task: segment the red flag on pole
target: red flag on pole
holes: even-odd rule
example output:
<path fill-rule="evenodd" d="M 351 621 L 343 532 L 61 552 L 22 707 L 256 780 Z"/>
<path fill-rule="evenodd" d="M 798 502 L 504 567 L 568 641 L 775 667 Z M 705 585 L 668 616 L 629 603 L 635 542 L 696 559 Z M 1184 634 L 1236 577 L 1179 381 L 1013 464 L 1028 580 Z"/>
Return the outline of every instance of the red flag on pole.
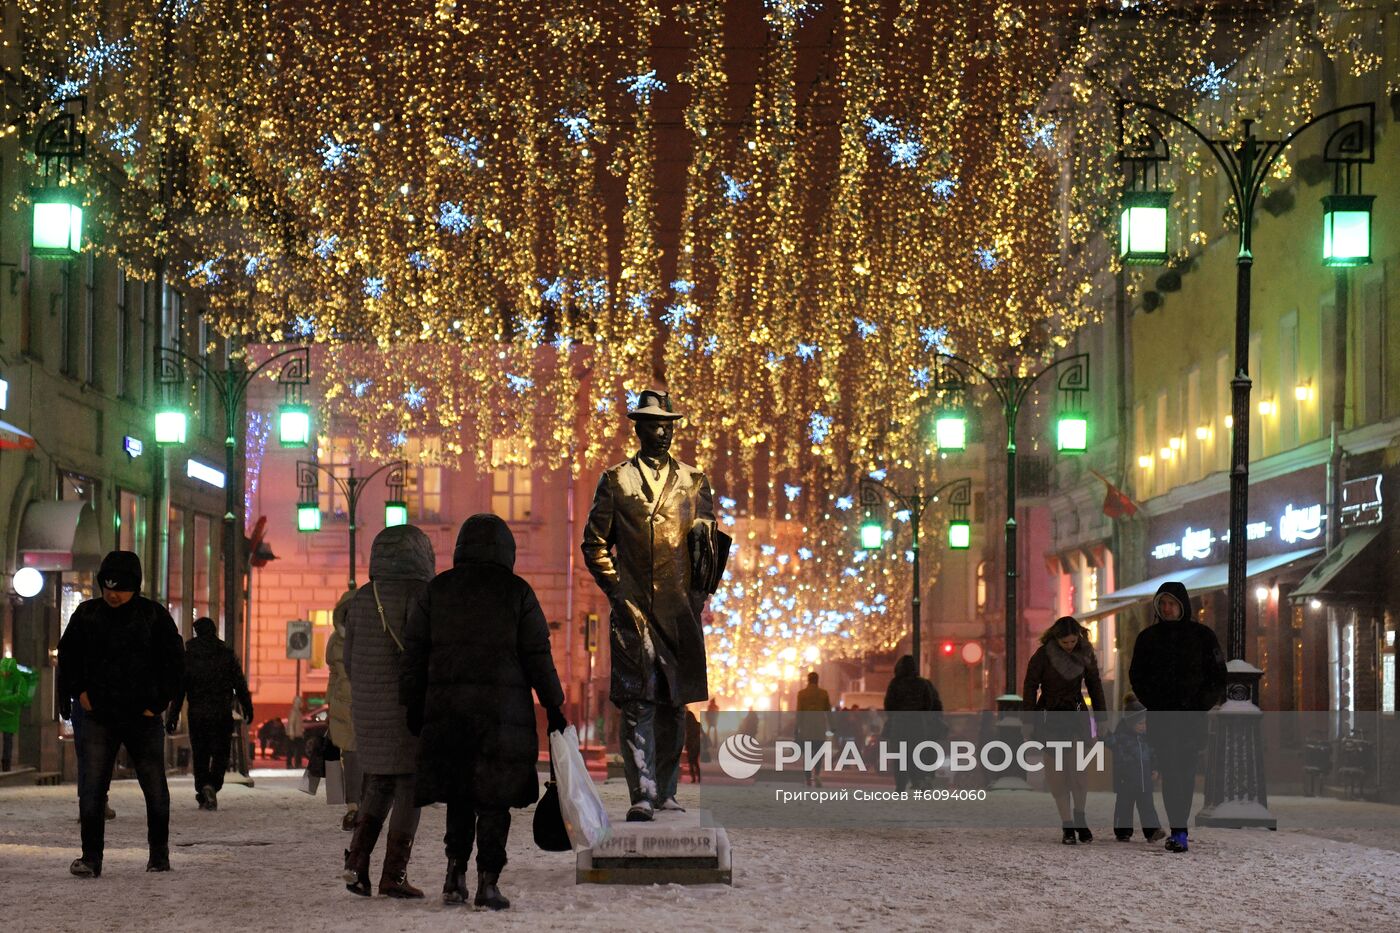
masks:
<path fill-rule="evenodd" d="M 1124 517 L 1131 517 L 1137 513 L 1139 507 L 1130 497 L 1101 474 L 1091 469 L 1091 473 L 1105 484 L 1106 492 L 1102 507 L 1103 514 L 1113 520 Z"/>

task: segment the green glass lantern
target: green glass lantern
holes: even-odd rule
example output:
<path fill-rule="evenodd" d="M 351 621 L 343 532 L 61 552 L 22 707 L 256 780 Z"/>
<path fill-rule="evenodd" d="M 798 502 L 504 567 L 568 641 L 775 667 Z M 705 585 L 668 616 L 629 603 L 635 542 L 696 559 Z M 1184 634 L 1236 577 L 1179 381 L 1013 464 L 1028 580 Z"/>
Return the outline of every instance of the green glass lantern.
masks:
<path fill-rule="evenodd" d="M 881 549 L 883 543 L 884 531 L 883 526 L 876 520 L 872 518 L 867 518 L 860 527 L 860 543 L 862 548 L 868 551 Z"/>
<path fill-rule="evenodd" d="M 1371 218 L 1373 195 L 1352 195 L 1334 194 L 1323 197 L 1323 262 L 1328 267 L 1350 267 L 1371 264 Z"/>
<path fill-rule="evenodd" d="M 409 520 L 407 503 L 402 500 L 390 500 L 385 502 L 385 528 L 407 525 Z"/>
<path fill-rule="evenodd" d="M 321 512 L 317 502 L 304 502 L 297 505 L 297 528 L 300 533 L 311 533 L 319 531 L 321 527 Z"/>
<path fill-rule="evenodd" d="M 940 451 L 955 452 L 966 450 L 967 423 L 965 414 L 962 410 L 950 409 L 939 413 L 935 421 L 935 440 Z"/>
<path fill-rule="evenodd" d="M 73 259 L 82 252 L 83 209 L 81 192 L 75 186 L 36 188 L 32 194 L 33 223 L 31 251 L 35 256 L 60 259 Z"/>
<path fill-rule="evenodd" d="M 166 407 L 157 411 L 154 421 L 154 432 L 156 444 L 164 446 L 181 445 L 186 442 L 187 432 L 187 416 L 184 411 L 173 407 Z"/>
<path fill-rule="evenodd" d="M 1082 454 L 1087 449 L 1088 419 L 1087 415 L 1081 412 L 1066 412 L 1060 414 L 1057 420 L 1057 449 L 1060 453 L 1069 454 Z"/>
<path fill-rule="evenodd" d="M 1161 264 L 1168 258 L 1168 213 L 1171 197 L 1171 191 L 1127 191 L 1123 193 L 1120 223 L 1120 257 L 1123 262 L 1137 264 Z"/>
<path fill-rule="evenodd" d="M 961 519 L 949 520 L 948 527 L 948 545 L 951 550 L 966 550 L 970 548 L 971 538 L 971 526 L 969 521 Z"/>
<path fill-rule="evenodd" d="M 279 438 L 281 446 L 285 448 L 301 448 L 309 445 L 311 436 L 311 418 L 309 405 L 288 403 L 281 406 L 279 412 Z"/>

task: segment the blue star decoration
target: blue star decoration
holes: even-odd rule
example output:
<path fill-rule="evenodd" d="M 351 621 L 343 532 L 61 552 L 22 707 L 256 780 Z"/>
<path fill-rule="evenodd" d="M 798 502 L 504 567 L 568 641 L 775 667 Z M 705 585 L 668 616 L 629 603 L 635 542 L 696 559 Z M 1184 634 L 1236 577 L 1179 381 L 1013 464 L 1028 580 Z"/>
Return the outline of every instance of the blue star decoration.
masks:
<path fill-rule="evenodd" d="M 388 435 L 388 440 L 391 447 L 396 448 L 401 448 L 407 445 L 408 437 L 406 431 L 398 431 Z"/>
<path fill-rule="evenodd" d="M 552 346 L 558 351 L 562 352 L 566 352 L 570 350 L 573 342 L 571 337 L 562 332 L 557 334 L 552 342 Z"/>
<path fill-rule="evenodd" d="M 945 351 L 947 346 L 946 340 L 948 331 L 946 327 L 936 327 L 925 325 L 919 328 L 919 336 L 923 349 Z"/>
<path fill-rule="evenodd" d="M 1052 150 L 1055 146 L 1055 132 L 1058 125 L 1053 121 L 1039 122 L 1034 115 L 1028 114 L 1021 120 L 1021 126 L 1023 138 L 1028 148 L 1034 149 L 1038 146 Z"/>
<path fill-rule="evenodd" d="M 86 81 L 70 78 L 55 83 L 50 95 L 51 99 L 57 101 L 75 97 L 81 95 L 86 85 Z"/>
<path fill-rule="evenodd" d="M 139 129 L 139 121 L 127 124 L 115 123 L 113 129 L 107 133 L 105 138 L 114 150 L 129 158 L 135 155 L 141 147 L 141 143 L 135 136 Z"/>
<path fill-rule="evenodd" d="M 534 383 L 532 379 L 523 376 L 507 373 L 506 377 L 509 388 L 514 392 L 519 395 L 523 394 L 534 387 Z"/>
<path fill-rule="evenodd" d="M 99 79 L 105 76 L 109 70 L 123 70 L 131 67 L 135 41 L 130 37 L 113 40 L 107 40 L 100 30 L 95 35 L 93 43 L 82 49 L 77 56 L 77 63 L 85 72 L 89 79 Z"/>
<path fill-rule="evenodd" d="M 339 242 L 338 236 L 334 234 L 319 237 L 313 250 L 316 256 L 322 259 L 327 259 L 336 252 Z"/>
<path fill-rule="evenodd" d="M 691 293 L 694 287 L 693 283 L 685 279 L 679 278 L 671 282 L 671 289 L 678 294 L 687 295 Z"/>
<path fill-rule="evenodd" d="M 722 509 L 728 510 L 732 510 L 737 507 L 737 501 L 733 498 L 721 496 L 720 499 L 720 505 Z"/>
<path fill-rule="evenodd" d="M 292 330 L 295 335 L 304 338 L 313 336 L 315 329 L 313 315 L 296 315 L 294 321 Z"/>
<path fill-rule="evenodd" d="M 606 414 L 612 410 L 614 402 L 611 398 L 605 396 L 599 398 L 596 404 L 595 408 L 597 412 Z"/>
<path fill-rule="evenodd" d="M 707 356 L 712 356 L 718 349 L 721 344 L 717 335 L 711 335 L 706 338 L 702 347 L 703 353 Z"/>
<path fill-rule="evenodd" d="M 873 470 L 868 473 L 869 478 L 881 482 L 887 478 L 887 470 L 883 468 L 880 469 Z"/>
<path fill-rule="evenodd" d="M 854 319 L 857 332 L 862 340 L 868 339 L 876 334 L 878 330 L 878 325 L 872 322 L 857 316 Z"/>
<path fill-rule="evenodd" d="M 1207 70 L 1205 74 L 1197 76 L 1190 81 L 1191 88 L 1214 100 L 1220 100 L 1221 93 L 1236 86 L 1237 82 L 1227 76 L 1228 70 L 1234 66 L 1234 61 L 1222 67 L 1210 61 L 1207 65 Z"/>
<path fill-rule="evenodd" d="M 887 118 L 883 119 L 872 116 L 866 118 L 867 138 L 884 146 L 891 165 L 902 168 L 916 168 L 924 154 L 924 147 L 916 131 L 903 131 L 895 121 Z"/>
<path fill-rule="evenodd" d="M 324 134 L 321 139 L 322 145 L 318 151 L 321 156 L 323 171 L 333 171 L 342 167 L 348 159 L 358 158 L 360 151 L 358 145 L 351 143 L 343 143 L 328 134 Z"/>
<path fill-rule="evenodd" d="M 363 292 L 368 298 L 377 299 L 383 296 L 385 289 L 385 279 L 382 277 L 365 277 L 363 280 Z"/>
<path fill-rule="evenodd" d="M 201 0 L 164 0 L 162 8 L 166 16 L 170 18 L 172 22 L 181 23 L 191 17 L 199 6 Z"/>
<path fill-rule="evenodd" d="M 692 320 L 694 311 L 690 305 L 680 302 L 670 304 L 662 316 L 662 320 L 668 327 L 675 329 Z"/>
<path fill-rule="evenodd" d="M 730 204 L 737 204 L 747 199 L 751 181 L 741 181 L 725 172 L 720 172 L 724 187 L 723 196 Z"/>
<path fill-rule="evenodd" d="M 222 257 L 215 257 L 192 265 L 187 276 L 190 280 L 201 276 L 205 281 L 206 285 L 212 286 L 220 283 L 223 279 L 216 267 Z"/>
<path fill-rule="evenodd" d="M 439 206 L 437 221 L 440 228 L 454 235 L 460 235 L 473 227 L 476 222 L 476 218 L 463 212 L 461 206 L 455 202 L 449 201 L 442 201 Z"/>
<path fill-rule="evenodd" d="M 650 104 L 653 94 L 662 93 L 667 89 L 667 85 L 656 77 L 657 71 L 654 69 L 645 73 L 628 76 L 618 80 L 634 98 L 637 104 Z"/>
<path fill-rule="evenodd" d="M 463 158 L 474 161 L 478 158 L 480 144 L 477 138 L 464 132 L 456 135 L 450 134 L 444 136 L 444 141 Z"/>
<path fill-rule="evenodd" d="M 421 271 L 431 270 L 432 266 L 432 261 L 420 251 L 414 251 L 408 254 L 407 261 L 414 269 Z"/>
<path fill-rule="evenodd" d="M 853 508 L 854 504 L 853 496 L 841 496 L 835 500 L 835 507 L 841 511 L 848 511 Z"/>
<path fill-rule="evenodd" d="M 910 369 L 910 381 L 917 387 L 922 388 L 928 386 L 931 378 L 928 367 L 918 367 Z"/>
<path fill-rule="evenodd" d="M 809 419 L 809 437 L 814 444 L 823 444 L 829 436 L 833 423 L 832 418 L 819 412 L 812 412 Z"/>
<path fill-rule="evenodd" d="M 951 175 L 937 179 L 930 183 L 928 187 L 930 192 L 935 198 L 945 201 L 951 199 L 959 184 L 959 180 Z"/>
<path fill-rule="evenodd" d="M 630 311 L 642 313 L 648 310 L 650 299 L 652 295 L 651 291 L 631 292 L 627 297 L 627 304 Z"/>
<path fill-rule="evenodd" d="M 630 410 L 634 410 L 638 407 L 640 396 L 640 391 L 626 390 L 627 408 Z"/>
<path fill-rule="evenodd" d="M 585 111 L 570 112 L 566 110 L 561 110 L 556 120 L 565 130 L 570 140 L 575 143 L 585 143 L 592 129 L 591 121 Z"/>
<path fill-rule="evenodd" d="M 552 304 L 557 304 L 562 301 L 567 283 L 562 277 L 557 277 L 552 280 L 541 278 L 537 280 L 541 287 L 540 298 L 545 301 Z"/>
<path fill-rule="evenodd" d="M 978 247 L 974 251 L 979 266 L 984 270 L 993 270 L 999 263 L 999 258 L 997 257 L 995 248 Z"/>
<path fill-rule="evenodd" d="M 423 408 L 426 403 L 427 395 L 427 391 L 425 387 L 413 386 L 403 394 L 402 398 L 411 410 L 419 410 Z"/>
<path fill-rule="evenodd" d="M 784 494 L 789 502 L 794 501 L 799 497 L 803 489 L 802 485 L 784 484 Z"/>
<path fill-rule="evenodd" d="M 819 345 L 813 343 L 797 342 L 795 351 L 798 358 L 804 361 L 811 361 L 821 349 Z"/>

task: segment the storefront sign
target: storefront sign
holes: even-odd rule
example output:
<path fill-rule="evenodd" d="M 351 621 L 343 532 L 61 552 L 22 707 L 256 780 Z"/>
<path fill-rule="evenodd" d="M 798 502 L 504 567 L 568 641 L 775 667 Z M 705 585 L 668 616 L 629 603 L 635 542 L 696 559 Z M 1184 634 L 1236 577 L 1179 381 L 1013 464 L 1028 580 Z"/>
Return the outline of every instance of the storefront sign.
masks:
<path fill-rule="evenodd" d="M 1248 541 L 1264 541 L 1276 536 L 1279 541 L 1289 544 L 1317 539 L 1322 533 L 1325 517 L 1320 503 L 1297 507 L 1288 502 L 1276 523 L 1251 522 L 1246 527 Z M 1228 527 L 1214 531 L 1208 528 L 1194 528 L 1188 525 L 1178 539 L 1159 543 L 1152 548 L 1151 555 L 1156 561 L 1177 558 L 1188 561 L 1209 561 L 1216 543 L 1229 543 L 1230 533 Z"/>
<path fill-rule="evenodd" d="M 128 456 L 133 460 L 139 457 L 143 454 L 144 448 L 143 442 L 139 439 L 131 436 L 125 436 L 123 440 L 124 449 Z"/>
<path fill-rule="evenodd" d="M 225 474 L 221 471 L 194 459 L 189 459 L 187 463 L 187 475 L 191 478 L 198 480 L 221 489 L 225 487 Z"/>
<path fill-rule="evenodd" d="M 1383 519 L 1382 477 L 1377 473 L 1345 482 L 1342 489 L 1342 506 L 1340 516 L 1340 524 L 1344 527 L 1358 527 L 1379 524 Z"/>

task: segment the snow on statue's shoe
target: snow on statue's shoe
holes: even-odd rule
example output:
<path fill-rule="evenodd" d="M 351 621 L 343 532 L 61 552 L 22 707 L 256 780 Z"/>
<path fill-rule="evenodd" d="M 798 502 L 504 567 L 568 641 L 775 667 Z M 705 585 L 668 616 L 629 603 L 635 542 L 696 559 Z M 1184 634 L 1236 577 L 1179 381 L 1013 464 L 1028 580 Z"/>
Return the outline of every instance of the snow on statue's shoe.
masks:
<path fill-rule="evenodd" d="M 626 822 L 651 822 L 654 818 L 654 808 L 650 801 L 642 800 L 631 806 L 627 813 L 626 818 Z"/>

